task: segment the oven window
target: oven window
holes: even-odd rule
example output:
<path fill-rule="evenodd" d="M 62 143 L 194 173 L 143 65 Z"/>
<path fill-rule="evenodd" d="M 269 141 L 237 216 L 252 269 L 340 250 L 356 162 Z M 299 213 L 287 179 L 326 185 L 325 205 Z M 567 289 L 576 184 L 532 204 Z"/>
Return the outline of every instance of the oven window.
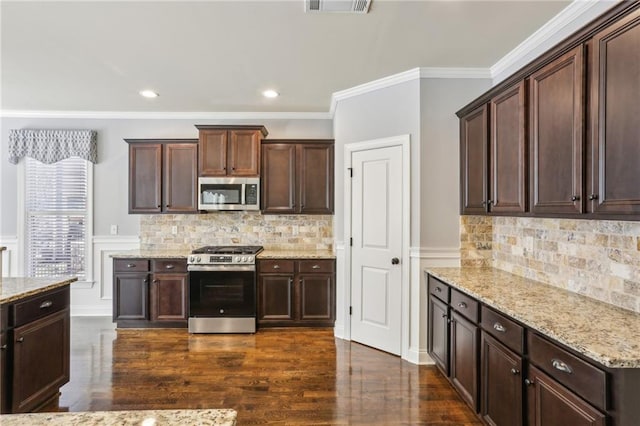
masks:
<path fill-rule="evenodd" d="M 255 316 L 256 310 L 256 299 L 255 272 L 251 271 L 190 271 L 189 275 L 190 281 L 190 305 L 189 312 L 191 317 L 214 317 Z"/>

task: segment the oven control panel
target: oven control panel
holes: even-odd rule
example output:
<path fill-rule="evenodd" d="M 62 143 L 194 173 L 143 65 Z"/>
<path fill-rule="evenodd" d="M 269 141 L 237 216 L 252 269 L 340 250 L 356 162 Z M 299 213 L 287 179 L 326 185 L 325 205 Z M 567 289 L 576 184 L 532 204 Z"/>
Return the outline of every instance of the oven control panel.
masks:
<path fill-rule="evenodd" d="M 250 265 L 255 264 L 255 255 L 221 255 L 199 254 L 195 255 L 190 255 L 188 258 L 188 264 L 213 265 L 236 264 L 243 264 Z"/>

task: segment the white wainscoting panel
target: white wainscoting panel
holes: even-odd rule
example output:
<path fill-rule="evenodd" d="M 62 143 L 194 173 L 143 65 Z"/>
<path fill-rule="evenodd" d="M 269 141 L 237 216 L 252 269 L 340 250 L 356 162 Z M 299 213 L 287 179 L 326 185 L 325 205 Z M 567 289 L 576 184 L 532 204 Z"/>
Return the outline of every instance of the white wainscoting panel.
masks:
<path fill-rule="evenodd" d="M 343 241 L 335 241 L 336 263 L 336 320 L 334 324 L 334 336 L 343 339 L 350 340 L 350 329 L 347 328 L 348 314 L 348 307 L 350 303 L 350 278 L 347 266 L 345 263 L 345 246 Z"/>
<path fill-rule="evenodd" d="M 6 247 L 6 250 L 0 252 L 1 269 L 2 273 L 1 276 L 8 277 L 14 277 L 18 276 L 18 241 L 16 236 L 0 236 L 0 246 Z"/>

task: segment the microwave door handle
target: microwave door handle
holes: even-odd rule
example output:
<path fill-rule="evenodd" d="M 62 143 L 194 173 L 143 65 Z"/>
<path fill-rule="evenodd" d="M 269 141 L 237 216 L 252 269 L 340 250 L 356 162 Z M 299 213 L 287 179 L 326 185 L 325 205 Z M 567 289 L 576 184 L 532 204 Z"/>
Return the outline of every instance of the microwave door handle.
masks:
<path fill-rule="evenodd" d="M 246 186 L 248 185 L 244 184 L 241 184 L 241 193 L 240 200 L 239 200 L 241 205 L 245 205 L 246 203 Z"/>

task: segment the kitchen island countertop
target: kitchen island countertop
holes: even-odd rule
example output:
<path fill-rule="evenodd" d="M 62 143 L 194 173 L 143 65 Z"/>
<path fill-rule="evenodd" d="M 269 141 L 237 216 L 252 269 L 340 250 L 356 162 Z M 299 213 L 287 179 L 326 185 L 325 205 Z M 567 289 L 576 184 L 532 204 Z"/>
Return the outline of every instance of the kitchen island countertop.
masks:
<path fill-rule="evenodd" d="M 607 367 L 614 368 L 640 368 L 640 314 L 632 311 L 623 309 L 588 297 L 497 269 L 468 267 L 456 268 L 434 268 L 424 270 L 429 274 L 473 297 L 488 306 L 494 308 L 585 356 Z"/>
<path fill-rule="evenodd" d="M 236 424 L 237 414 L 235 410 L 227 409 L 195 409 L 191 410 L 137 410 L 115 411 L 77 412 L 43 413 L 15 414 L 0 416 L 0 423 L 4 426 L 28 425 L 33 426 L 98 426 L 134 426 L 147 425 L 162 426 L 185 425 L 214 426 L 232 426 Z"/>
<path fill-rule="evenodd" d="M 73 282 L 77 281 L 77 277 L 71 277 L 49 278 L 45 277 L 39 278 L 24 277 L 10 278 L 5 277 L 0 279 L 0 304 L 8 303 L 14 301 L 30 296 L 45 292 L 53 289 L 67 285 Z"/>
<path fill-rule="evenodd" d="M 134 259 L 138 258 L 145 259 L 185 259 L 190 255 L 190 250 L 144 250 L 134 249 L 110 254 L 110 258 L 125 258 Z"/>

